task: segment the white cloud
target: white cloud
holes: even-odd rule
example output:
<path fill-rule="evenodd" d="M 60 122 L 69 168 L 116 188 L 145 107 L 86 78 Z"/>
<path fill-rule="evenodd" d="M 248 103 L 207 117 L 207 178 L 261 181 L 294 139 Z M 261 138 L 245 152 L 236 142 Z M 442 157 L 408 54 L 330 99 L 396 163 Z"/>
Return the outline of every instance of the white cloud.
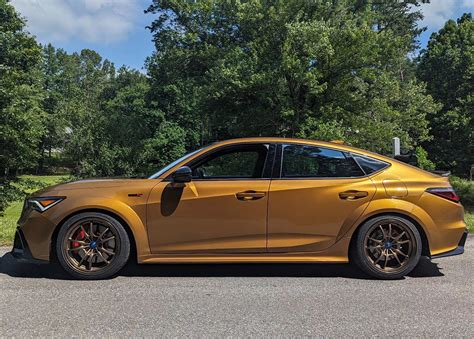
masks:
<path fill-rule="evenodd" d="M 474 8 L 474 0 L 431 0 L 430 3 L 421 4 L 419 8 L 420 8 L 424 16 L 421 26 L 427 26 L 429 30 L 437 30 L 441 28 L 447 20 L 452 19 L 456 19 L 456 15 L 461 11 L 472 11 Z"/>
<path fill-rule="evenodd" d="M 12 5 L 28 20 L 28 30 L 43 42 L 64 42 L 76 39 L 89 42 L 102 42 L 107 43 L 126 39 L 128 34 L 136 27 L 139 17 L 143 14 L 143 10 L 139 4 L 138 0 L 11 0 Z"/>

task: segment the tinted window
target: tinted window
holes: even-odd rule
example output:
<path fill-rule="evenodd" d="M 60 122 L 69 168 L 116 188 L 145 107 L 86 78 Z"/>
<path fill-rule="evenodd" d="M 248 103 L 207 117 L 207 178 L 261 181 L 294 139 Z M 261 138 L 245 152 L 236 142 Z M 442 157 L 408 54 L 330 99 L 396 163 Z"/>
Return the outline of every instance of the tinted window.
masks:
<path fill-rule="evenodd" d="M 261 178 L 268 151 L 268 145 L 242 145 L 235 147 L 227 148 L 217 152 L 201 160 L 196 164 L 191 166 L 194 179 L 208 179 L 231 178 Z"/>
<path fill-rule="evenodd" d="M 283 151 L 282 177 L 355 177 L 364 175 L 360 168 L 351 157 L 347 157 L 343 152 L 319 147 L 304 145 L 285 145 Z"/>
<path fill-rule="evenodd" d="M 360 155 L 354 154 L 351 155 L 367 175 L 378 171 L 388 166 L 389 164 L 385 162 L 368 157 Z"/>

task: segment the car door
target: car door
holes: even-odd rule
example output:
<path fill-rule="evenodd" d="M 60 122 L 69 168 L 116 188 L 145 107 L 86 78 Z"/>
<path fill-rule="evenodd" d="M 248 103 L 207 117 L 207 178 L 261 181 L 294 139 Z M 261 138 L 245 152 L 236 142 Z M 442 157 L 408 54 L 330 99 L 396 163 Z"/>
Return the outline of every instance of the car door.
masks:
<path fill-rule="evenodd" d="M 184 184 L 173 183 L 171 179 L 164 180 L 152 190 L 147 207 L 147 222 L 150 246 L 153 253 L 201 253 L 225 252 L 238 253 L 261 252 L 266 250 L 266 225 L 268 194 L 270 179 L 270 169 L 273 161 L 275 145 L 260 143 L 228 145 L 213 150 L 187 164 L 192 169 L 193 177 L 191 182 Z"/>
<path fill-rule="evenodd" d="M 279 145 L 277 157 L 281 163 L 270 188 L 269 197 L 268 226 L 268 252 L 293 252 L 320 251 L 329 247 L 348 230 L 367 207 L 375 192 L 375 187 L 371 180 L 365 176 L 363 171 L 349 153 L 334 149 L 304 144 Z"/>

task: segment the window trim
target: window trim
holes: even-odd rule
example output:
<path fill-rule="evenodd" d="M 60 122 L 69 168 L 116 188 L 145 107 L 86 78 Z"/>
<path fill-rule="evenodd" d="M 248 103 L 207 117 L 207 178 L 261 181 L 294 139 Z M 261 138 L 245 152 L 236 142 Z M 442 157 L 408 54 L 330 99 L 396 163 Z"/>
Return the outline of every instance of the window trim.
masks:
<path fill-rule="evenodd" d="M 226 149 L 236 148 L 247 145 L 268 145 L 268 149 L 263 168 L 261 177 L 257 178 L 240 178 L 236 177 L 224 178 L 193 178 L 192 181 L 197 181 L 201 182 L 208 181 L 244 181 L 267 180 L 271 180 L 271 176 L 265 177 L 264 178 L 264 174 L 271 172 L 273 167 L 276 160 L 275 156 L 276 152 L 273 152 L 273 159 L 269 159 L 272 153 L 272 147 L 276 148 L 276 144 L 272 142 L 260 142 L 246 142 L 231 144 L 224 145 L 210 150 L 187 162 L 180 165 L 180 167 L 186 166 L 190 167 L 197 163 L 203 162 L 209 157 L 216 153 Z M 162 181 L 172 181 L 172 172 Z M 267 165 L 271 169 L 269 170 L 267 169 Z"/>
<path fill-rule="evenodd" d="M 381 160 L 362 154 L 355 152 L 342 150 L 340 149 L 323 146 L 315 144 L 303 143 L 278 143 L 277 147 L 277 153 L 278 159 L 276 159 L 274 165 L 280 170 L 275 171 L 275 167 L 272 175 L 272 180 L 338 180 L 355 179 L 368 178 L 373 176 L 387 169 L 393 165 L 388 162 Z M 334 151 L 338 151 L 342 153 L 347 157 L 351 158 L 361 170 L 364 175 L 359 176 L 343 177 L 282 177 L 283 153 L 283 146 L 310 146 L 322 148 Z M 387 164 L 388 165 L 374 172 L 367 174 L 353 157 L 352 154 L 359 156 L 370 158 Z"/>

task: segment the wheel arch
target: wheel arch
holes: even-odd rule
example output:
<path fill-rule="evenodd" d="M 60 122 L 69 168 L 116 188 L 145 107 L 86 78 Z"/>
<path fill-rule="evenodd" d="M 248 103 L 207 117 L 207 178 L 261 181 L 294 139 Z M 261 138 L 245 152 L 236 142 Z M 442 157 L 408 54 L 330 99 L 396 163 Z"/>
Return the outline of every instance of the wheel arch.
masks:
<path fill-rule="evenodd" d="M 59 231 L 64 223 L 72 217 L 79 214 L 84 213 L 90 212 L 99 213 L 105 214 L 115 219 L 121 223 L 124 227 L 130 240 L 130 259 L 134 258 L 135 262 L 137 260 L 140 246 L 137 242 L 137 238 L 129 222 L 117 212 L 113 211 L 103 208 L 83 208 L 70 213 L 63 217 L 59 223 L 56 226 L 51 237 L 50 250 L 50 262 L 57 262 L 56 253 L 56 242 Z"/>
<path fill-rule="evenodd" d="M 351 239 L 349 245 L 349 259 L 351 258 L 351 254 L 354 247 L 357 236 L 360 229 L 362 225 L 371 220 L 378 217 L 385 216 L 397 216 L 406 219 L 414 224 L 418 231 L 420 235 L 422 242 L 422 256 L 431 256 L 430 252 L 429 241 L 426 233 L 423 227 L 420 222 L 413 217 L 406 213 L 399 211 L 383 211 L 385 212 L 376 213 L 371 215 L 360 221 L 354 229 L 353 234 L 352 232 Z"/>

